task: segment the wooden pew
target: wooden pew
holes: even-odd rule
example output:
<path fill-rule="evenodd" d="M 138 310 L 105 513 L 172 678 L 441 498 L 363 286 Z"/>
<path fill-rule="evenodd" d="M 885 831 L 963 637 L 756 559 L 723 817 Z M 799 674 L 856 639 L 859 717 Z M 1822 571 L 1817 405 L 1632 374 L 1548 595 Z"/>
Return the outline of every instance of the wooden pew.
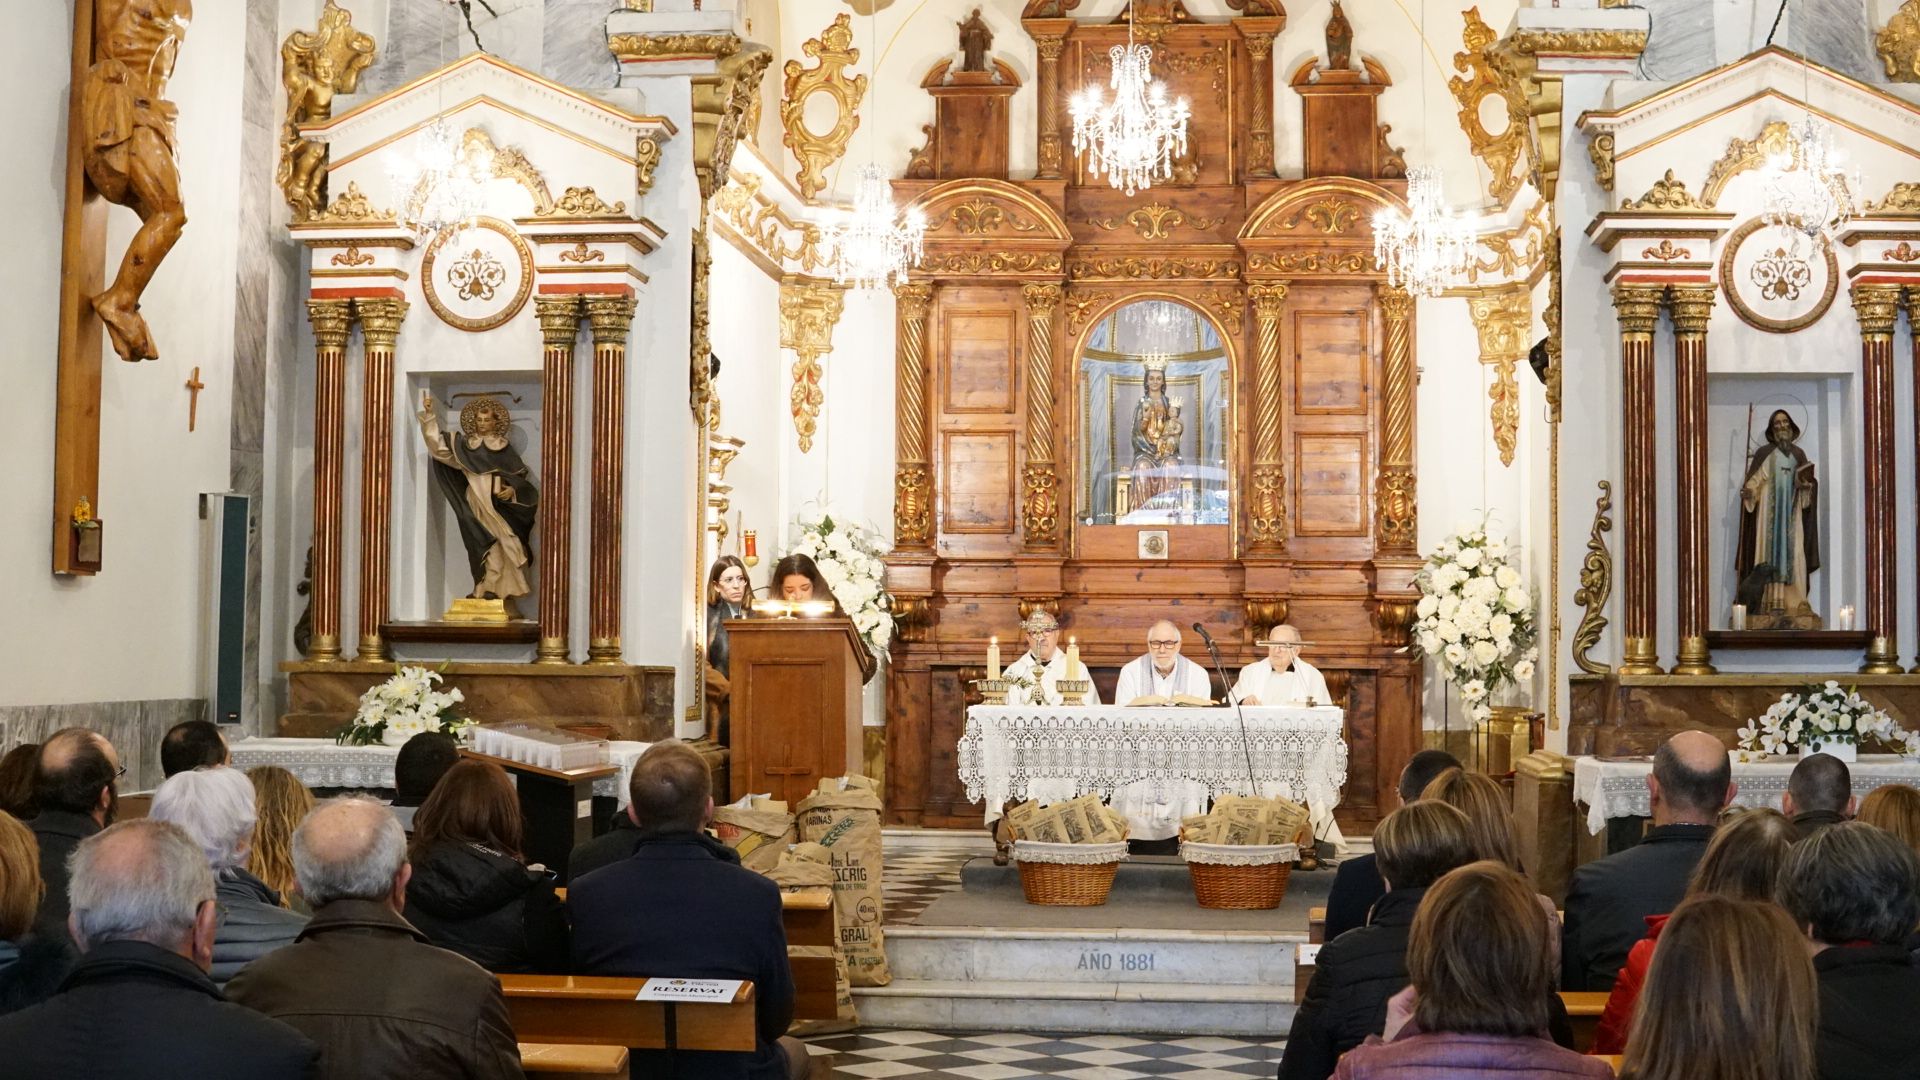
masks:
<path fill-rule="evenodd" d="M 500 979 L 516 1038 L 525 1043 L 550 1043 L 649 1049 L 675 1048 L 686 1051 L 753 1051 L 757 1046 L 754 986 L 744 983 L 732 1002 L 667 1004 L 634 1000 L 646 980 L 634 978 L 533 975 L 502 975 Z"/>
<path fill-rule="evenodd" d="M 1567 1011 L 1574 1038 L 1574 1048 L 1585 1054 L 1592 1046 L 1598 1023 L 1610 994 L 1606 992 L 1581 992 L 1561 991 L 1560 996 Z"/>
<path fill-rule="evenodd" d="M 544 1043 L 520 1043 L 519 1048 L 523 1069 L 530 1080 L 541 1080 L 562 1076 L 603 1078 L 607 1080 L 624 1080 L 629 1074 L 628 1065 L 629 1051 L 623 1047 Z"/>
<path fill-rule="evenodd" d="M 783 918 L 790 954 L 789 958 L 795 989 L 794 1020 L 830 1020 L 837 1017 L 836 963 L 830 951 L 837 943 L 831 888 L 822 887 L 802 892 L 782 892 Z M 829 950 L 825 955 L 793 955 L 792 950 L 800 948 Z"/>
<path fill-rule="evenodd" d="M 1310 907 L 1308 915 L 1308 942 L 1315 944 L 1325 943 L 1326 937 L 1326 928 L 1327 908 L 1322 907 Z"/>

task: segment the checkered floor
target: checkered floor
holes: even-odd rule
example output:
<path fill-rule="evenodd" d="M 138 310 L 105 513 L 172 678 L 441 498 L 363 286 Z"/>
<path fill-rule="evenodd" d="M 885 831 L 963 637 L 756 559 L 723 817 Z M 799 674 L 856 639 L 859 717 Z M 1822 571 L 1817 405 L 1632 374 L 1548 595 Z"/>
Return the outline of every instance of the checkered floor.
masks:
<path fill-rule="evenodd" d="M 993 855 L 993 843 L 983 833 L 975 837 L 950 833 L 928 837 L 917 837 L 906 831 L 889 831 L 884 837 L 883 907 L 885 923 L 890 925 L 911 924 L 933 901 L 945 893 L 958 888 L 960 869 L 970 858 Z"/>
<path fill-rule="evenodd" d="M 970 1080 L 1013 1080 L 1036 1077 L 1064 1077 L 1079 1080 L 1130 1080 L 1141 1077 L 1161 1077 L 1176 1080 L 1241 1080 L 1252 1077 L 1273 1077 L 1284 1045 L 1281 1041 L 1251 1041 L 1217 1037 L 1192 1037 L 1158 1040 L 1111 1035 L 941 1034 L 916 1031 L 867 1031 L 855 1034 L 820 1037 L 808 1045 L 816 1060 L 815 1077 L 821 1077 L 821 1065 L 831 1065 L 833 1077 L 878 1079 L 898 1077 L 963 1078 Z"/>

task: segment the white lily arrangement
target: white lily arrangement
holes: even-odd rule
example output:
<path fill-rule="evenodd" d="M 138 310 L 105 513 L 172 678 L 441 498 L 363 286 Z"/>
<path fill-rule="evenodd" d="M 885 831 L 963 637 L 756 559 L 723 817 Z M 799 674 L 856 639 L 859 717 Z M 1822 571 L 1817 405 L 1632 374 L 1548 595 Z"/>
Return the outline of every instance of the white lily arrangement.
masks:
<path fill-rule="evenodd" d="M 1837 680 L 1828 680 L 1822 685 L 1813 685 L 1786 694 L 1757 718 L 1737 731 L 1742 759 L 1796 752 L 1804 745 L 1816 751 L 1827 745 L 1857 745 L 1873 739 L 1891 751 L 1908 757 L 1920 756 L 1920 733 L 1909 732 L 1857 693 L 1857 688 L 1842 687 Z"/>
<path fill-rule="evenodd" d="M 1457 686 L 1469 717 L 1477 722 L 1491 715 L 1491 700 L 1503 689 L 1533 678 L 1537 656 L 1534 601 L 1515 562 L 1515 553 L 1503 540 L 1489 536 L 1483 525 L 1447 538 L 1430 554 L 1415 580 L 1421 594 L 1412 631 L 1421 649 L 1436 661 L 1445 679 Z"/>
<path fill-rule="evenodd" d="M 465 700 L 462 691 L 456 688 L 443 691 L 433 688 L 444 680 L 440 672 L 423 667 L 396 665 L 394 675 L 366 691 L 359 700 L 357 711 L 350 725 L 336 736 L 336 743 L 361 746 L 377 744 L 400 745 L 416 734 L 433 731 L 456 736 L 475 721 L 461 714 L 457 707 Z"/>
<path fill-rule="evenodd" d="M 894 627 L 890 596 L 884 589 L 885 569 L 882 543 L 874 530 L 825 515 L 815 520 L 797 519 L 799 537 L 789 553 L 805 554 L 812 558 L 829 588 L 874 655 L 884 659 Z"/>

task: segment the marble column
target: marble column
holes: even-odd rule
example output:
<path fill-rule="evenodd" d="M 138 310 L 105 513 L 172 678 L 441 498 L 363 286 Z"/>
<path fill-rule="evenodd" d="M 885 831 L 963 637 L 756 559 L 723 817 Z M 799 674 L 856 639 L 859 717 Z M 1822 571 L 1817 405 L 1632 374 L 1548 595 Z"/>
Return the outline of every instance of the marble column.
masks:
<path fill-rule="evenodd" d="M 315 662 L 341 661 L 342 537 L 344 466 L 345 350 L 351 326 L 351 302 L 345 299 L 309 300 L 307 306 L 315 343 L 316 362 L 312 538 L 311 639 L 306 659 Z"/>
<path fill-rule="evenodd" d="M 1623 444 L 1622 520 L 1624 641 L 1620 674 L 1659 674 L 1658 662 L 1657 631 L 1658 584 L 1657 493 L 1655 446 L 1656 417 L 1653 341 L 1664 293 L 1663 286 L 1616 284 L 1613 288 L 1613 300 L 1620 329 L 1622 366 Z"/>
<path fill-rule="evenodd" d="M 1715 297 L 1713 285 L 1674 286 L 1670 290 L 1670 316 L 1675 329 L 1676 537 L 1677 620 L 1679 643 L 1674 674 L 1714 674 L 1707 645 L 1710 550 L 1707 474 L 1707 329 Z"/>
<path fill-rule="evenodd" d="M 1033 284 L 1022 287 L 1028 315 L 1027 370 L 1026 463 L 1023 472 L 1023 543 L 1028 552 L 1056 550 L 1060 544 L 1058 474 L 1055 461 L 1052 317 L 1065 295 L 1058 284 Z"/>
<path fill-rule="evenodd" d="M 1251 285 L 1247 291 L 1255 312 L 1254 420 L 1252 454 L 1249 551 L 1275 554 L 1285 550 L 1287 529 L 1286 484 L 1281 424 L 1283 409 L 1281 382 L 1280 336 L 1281 310 L 1289 290 L 1285 282 Z"/>
<path fill-rule="evenodd" d="M 354 311 L 361 325 L 364 345 L 359 615 L 359 661 L 385 661 L 390 659 L 382 629 L 390 619 L 391 511 L 395 346 L 409 305 L 398 298 L 363 298 L 354 300 Z"/>
<path fill-rule="evenodd" d="M 1417 479 L 1415 471 L 1415 416 L 1417 372 L 1412 347 L 1411 320 L 1413 301 L 1409 293 L 1383 285 L 1376 286 L 1376 298 L 1384 325 L 1384 383 L 1381 470 L 1376 489 L 1376 552 L 1417 556 Z"/>
<path fill-rule="evenodd" d="M 543 363 L 542 455 L 539 516 L 540 548 L 539 638 L 535 663 L 570 664 L 570 604 L 574 405 L 574 354 L 582 316 L 582 304 L 578 295 L 537 297 L 536 309 L 544 340 Z"/>
<path fill-rule="evenodd" d="M 1897 644 L 1895 479 L 1892 338 L 1902 293 L 1901 286 L 1891 284 L 1855 284 L 1850 290 L 1860 329 L 1862 345 L 1862 398 L 1864 465 L 1865 608 L 1864 621 L 1871 640 L 1860 671 L 1872 674 L 1898 673 Z"/>
<path fill-rule="evenodd" d="M 622 536 L 624 489 L 625 372 L 627 343 L 636 301 L 630 296 L 595 296 L 586 297 L 585 306 L 594 339 L 592 438 L 590 478 L 589 664 L 622 664 L 621 636 Z"/>
<path fill-rule="evenodd" d="M 925 348 L 927 319 L 932 297 L 932 286 L 923 284 L 897 286 L 895 290 L 898 326 L 896 338 L 896 461 L 895 549 L 932 550 L 929 470 L 930 452 L 925 388 L 927 379 Z"/>

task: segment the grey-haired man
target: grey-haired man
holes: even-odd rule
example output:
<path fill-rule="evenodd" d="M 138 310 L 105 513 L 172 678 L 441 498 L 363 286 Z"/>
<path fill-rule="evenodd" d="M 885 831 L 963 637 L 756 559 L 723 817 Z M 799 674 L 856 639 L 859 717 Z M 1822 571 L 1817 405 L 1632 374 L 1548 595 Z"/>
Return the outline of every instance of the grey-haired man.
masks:
<path fill-rule="evenodd" d="M 1059 645 L 1060 629 L 1057 619 L 1043 610 L 1037 610 L 1021 625 L 1030 647 L 1028 651 L 1004 669 L 1003 677 L 1013 682 L 1007 702 L 1014 705 L 1040 704 L 1055 705 L 1062 704 L 1062 696 L 1055 684 L 1067 676 L 1067 653 Z M 1083 704 L 1101 705 L 1097 687 L 1090 687 Z M 1080 678 L 1087 678 L 1083 668 Z"/>

